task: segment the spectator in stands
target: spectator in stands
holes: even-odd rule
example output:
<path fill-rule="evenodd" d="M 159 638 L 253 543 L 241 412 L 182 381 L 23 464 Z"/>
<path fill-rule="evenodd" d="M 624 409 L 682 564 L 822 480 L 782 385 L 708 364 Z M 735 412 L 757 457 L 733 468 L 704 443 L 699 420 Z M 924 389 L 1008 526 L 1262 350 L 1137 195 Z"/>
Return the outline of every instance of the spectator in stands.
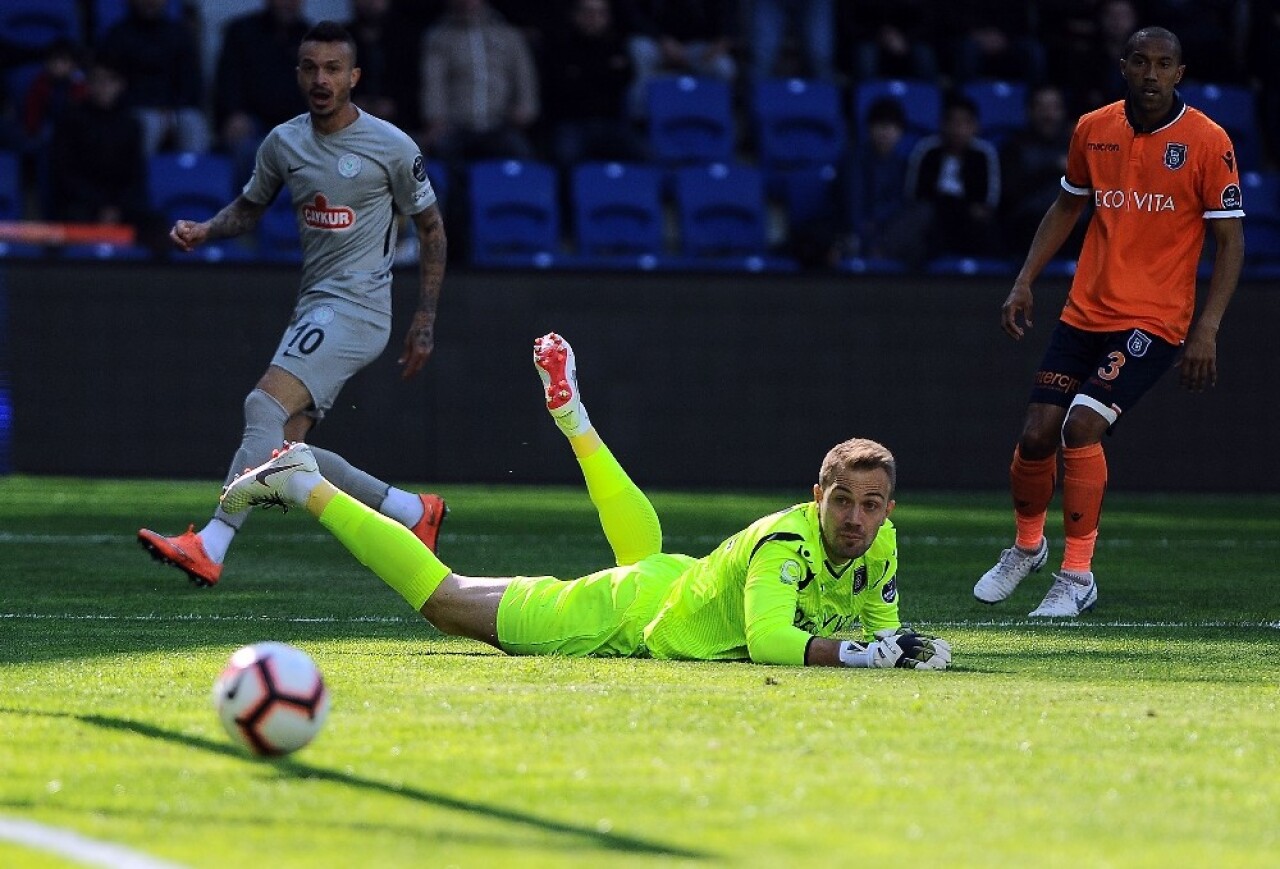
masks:
<path fill-rule="evenodd" d="M 264 0 L 264 10 L 234 19 L 226 25 L 218 63 L 215 87 L 215 116 L 223 145 L 234 157 L 236 181 L 248 180 L 258 145 L 272 127 L 308 110 L 296 83 L 297 50 L 309 26 L 301 15 L 301 0 Z"/>
<path fill-rule="evenodd" d="M 939 68 L 933 26 L 934 18 L 929 0 L 864 0 L 857 4 L 841 3 L 838 24 L 841 43 L 852 53 L 848 64 L 854 81 L 864 81 L 881 78 L 932 80 L 938 78 Z"/>
<path fill-rule="evenodd" d="M 1053 38 L 1053 80 L 1065 89 L 1069 115 L 1076 116 L 1125 97 L 1125 81 L 1117 71 L 1129 37 L 1139 27 L 1137 10 L 1132 0 L 1102 0 L 1085 7 L 1066 4 L 1067 9 L 1059 10 L 1048 27 L 1058 35 Z"/>
<path fill-rule="evenodd" d="M 927 218 L 928 256 L 989 256 L 998 250 L 996 210 L 1000 200 L 1000 178 L 998 156 L 994 145 L 978 136 L 980 128 L 977 106 L 969 97 L 956 93 L 948 96 L 944 104 L 940 133 L 921 140 L 912 152 L 908 166 L 907 197 L 924 208 Z"/>
<path fill-rule="evenodd" d="M 1031 89 L 1027 96 L 1027 122 L 1024 128 L 1013 133 L 1000 151 L 1002 197 L 1001 220 L 1004 241 L 1011 250 L 1025 250 L 1029 245 L 1042 216 L 1057 198 L 1061 188 L 1072 131 L 1062 90 L 1055 85 L 1046 84 Z M 1062 255 L 1077 256 L 1083 232 L 1081 227 L 1069 249 Z"/>
<path fill-rule="evenodd" d="M 391 0 L 352 0 L 353 17 L 345 25 L 355 40 L 357 60 L 361 72 L 359 84 L 352 94 L 353 101 L 358 107 L 387 121 L 401 125 L 400 108 L 394 81 L 398 71 L 396 65 L 403 55 L 398 49 L 399 32 L 390 16 Z"/>
<path fill-rule="evenodd" d="M 90 67 L 87 78 L 87 95 L 85 101 L 69 106 L 55 126 L 52 143 L 53 218 L 63 221 L 135 225 L 144 239 L 154 241 L 163 238 L 164 231 L 156 214 L 149 209 L 146 161 L 141 124 L 125 104 L 126 81 L 123 73 L 99 58 Z"/>
<path fill-rule="evenodd" d="M 541 74 L 544 100 L 544 119 L 548 127 L 550 155 L 558 165 L 567 166 L 586 160 L 642 161 L 647 158 L 647 147 L 635 131 L 626 111 L 626 96 L 635 74 L 625 35 L 616 27 L 612 12 L 611 0 L 574 0 L 566 23 L 548 33 Z"/>
<path fill-rule="evenodd" d="M 540 113 L 539 87 L 532 55 L 524 37 L 484 0 L 451 0 L 445 18 L 427 31 L 422 40 L 421 62 L 422 80 L 421 109 L 425 128 L 422 142 L 431 154 L 447 161 L 493 158 L 530 158 L 535 155 L 527 132 Z"/>
<path fill-rule="evenodd" d="M 1280 43 L 1280 0 L 1253 0 L 1251 12 L 1251 25 L 1249 30 L 1247 67 L 1258 98 L 1258 113 L 1265 144 L 1268 150 L 1268 162 L 1273 170 L 1280 166 L 1280 66 L 1272 57 Z"/>
<path fill-rule="evenodd" d="M 1046 72 L 1046 54 L 1033 29 L 1034 4 L 1012 4 L 1004 0 L 950 0 L 936 14 L 941 20 L 940 33 L 947 35 L 951 71 L 955 80 L 961 83 L 982 78 L 1019 81 L 1037 85 L 1044 80 Z"/>
<path fill-rule="evenodd" d="M 204 84 L 196 41 L 186 24 L 168 16 L 167 0 L 130 0 L 126 16 L 106 30 L 98 51 L 110 65 L 122 71 L 127 81 L 126 100 L 142 124 L 146 154 L 154 154 L 167 144 L 177 150 L 205 153 L 211 145 L 211 131 L 203 108 Z"/>
<path fill-rule="evenodd" d="M 49 45 L 41 70 L 32 81 L 22 98 L 21 113 L 23 134 L 26 142 L 38 145 L 48 142 L 57 123 L 68 107 L 82 101 L 87 95 L 88 88 L 85 74 L 80 62 L 78 49 L 71 40 L 59 39 Z"/>
<path fill-rule="evenodd" d="M 852 234 L 847 243 L 847 253 L 871 258 L 910 259 L 919 229 L 903 219 L 909 150 L 906 138 L 906 114 L 901 102 L 891 97 L 884 97 L 871 104 L 866 117 L 867 130 L 865 140 L 855 147 L 849 159 L 848 180 L 849 221 Z"/>
<path fill-rule="evenodd" d="M 629 43 L 636 70 L 631 99 L 631 113 L 637 118 L 647 117 L 647 83 L 660 74 L 681 74 L 717 78 L 732 82 L 737 78 L 737 65 L 732 53 L 738 28 L 738 3 L 734 0 L 625 0 L 624 19 L 633 33 Z"/>
<path fill-rule="evenodd" d="M 765 78 L 781 74 L 778 65 L 778 57 L 783 39 L 788 33 L 794 34 L 799 52 L 800 65 L 787 74 L 826 80 L 834 79 L 835 31 L 835 0 L 753 0 L 751 14 L 751 32 L 752 70 L 755 76 Z"/>

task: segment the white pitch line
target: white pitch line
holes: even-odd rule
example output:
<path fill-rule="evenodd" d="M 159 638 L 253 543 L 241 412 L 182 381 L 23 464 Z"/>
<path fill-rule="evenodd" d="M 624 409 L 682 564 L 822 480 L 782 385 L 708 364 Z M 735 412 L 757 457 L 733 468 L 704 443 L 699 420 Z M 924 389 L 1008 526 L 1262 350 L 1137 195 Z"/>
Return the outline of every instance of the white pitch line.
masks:
<path fill-rule="evenodd" d="M 120 845 L 89 838 L 74 832 L 25 820 L 0 817 L 0 839 L 18 843 L 34 849 L 57 854 L 84 864 L 112 869 L 184 869 L 180 864 L 153 858 Z"/>
<path fill-rule="evenodd" d="M 0 620 L 63 621 L 95 621 L 176 623 L 199 622 L 307 624 L 422 624 L 422 619 L 414 617 L 376 616 L 341 617 L 331 616 L 309 617 L 202 614 L 144 614 L 132 615 L 32 613 L 0 612 Z M 1280 630 L 1280 621 L 1131 621 L 1107 622 L 1084 620 L 983 619 L 979 620 L 948 620 L 921 622 L 932 627 L 962 628 L 1031 628 L 1114 629 L 1255 629 Z"/>

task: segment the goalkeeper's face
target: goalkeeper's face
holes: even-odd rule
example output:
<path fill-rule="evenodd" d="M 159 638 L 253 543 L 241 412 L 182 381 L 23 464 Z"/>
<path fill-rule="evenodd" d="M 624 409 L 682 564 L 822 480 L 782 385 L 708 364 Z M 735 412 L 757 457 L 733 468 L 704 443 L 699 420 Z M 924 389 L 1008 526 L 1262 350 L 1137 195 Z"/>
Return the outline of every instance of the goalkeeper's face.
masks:
<path fill-rule="evenodd" d="M 826 555 L 837 564 L 859 557 L 869 549 L 879 530 L 894 508 L 889 477 L 883 469 L 846 469 L 839 471 L 825 489 L 819 485 L 814 485 L 814 497 L 818 505 L 820 526 Z"/>

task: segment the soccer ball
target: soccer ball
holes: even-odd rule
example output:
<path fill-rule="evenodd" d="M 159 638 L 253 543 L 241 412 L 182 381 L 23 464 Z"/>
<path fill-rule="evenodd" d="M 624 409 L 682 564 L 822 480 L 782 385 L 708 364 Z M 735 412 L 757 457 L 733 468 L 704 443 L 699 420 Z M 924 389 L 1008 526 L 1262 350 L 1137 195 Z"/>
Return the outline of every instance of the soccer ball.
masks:
<path fill-rule="evenodd" d="M 307 654 L 299 649 L 281 642 L 260 642 L 237 650 L 213 685 L 213 701 L 223 726 L 231 737 L 257 755 L 281 756 L 301 748 L 311 742 L 323 725 L 329 709 L 329 695 L 319 670 Z"/>

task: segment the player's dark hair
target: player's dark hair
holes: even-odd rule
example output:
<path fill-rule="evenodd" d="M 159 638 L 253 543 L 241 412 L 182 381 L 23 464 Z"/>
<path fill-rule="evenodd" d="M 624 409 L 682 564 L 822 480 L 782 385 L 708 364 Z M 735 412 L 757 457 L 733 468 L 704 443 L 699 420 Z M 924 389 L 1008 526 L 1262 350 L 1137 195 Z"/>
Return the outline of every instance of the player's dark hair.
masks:
<path fill-rule="evenodd" d="M 868 109 L 865 122 L 868 127 L 878 123 L 890 123 L 905 129 L 907 120 L 904 108 L 898 100 L 892 97 L 883 97 L 872 102 Z"/>
<path fill-rule="evenodd" d="M 953 91 L 946 94 L 943 101 L 942 112 L 944 117 L 957 110 L 966 112 L 972 117 L 976 119 L 980 116 L 978 104 L 975 100 L 962 92 Z"/>
<path fill-rule="evenodd" d="M 353 66 L 357 65 L 357 44 L 351 33 L 340 23 L 330 20 L 324 20 L 317 23 L 306 32 L 301 41 L 302 43 L 311 42 L 344 42 L 349 46 L 352 56 Z"/>
<path fill-rule="evenodd" d="M 1180 66 L 1183 60 L 1183 53 L 1180 40 L 1174 33 L 1162 27 L 1153 26 L 1142 28 L 1132 34 L 1126 43 L 1123 58 L 1127 59 L 1136 49 L 1139 41 L 1147 39 L 1168 41 L 1172 45 L 1175 56 Z"/>

